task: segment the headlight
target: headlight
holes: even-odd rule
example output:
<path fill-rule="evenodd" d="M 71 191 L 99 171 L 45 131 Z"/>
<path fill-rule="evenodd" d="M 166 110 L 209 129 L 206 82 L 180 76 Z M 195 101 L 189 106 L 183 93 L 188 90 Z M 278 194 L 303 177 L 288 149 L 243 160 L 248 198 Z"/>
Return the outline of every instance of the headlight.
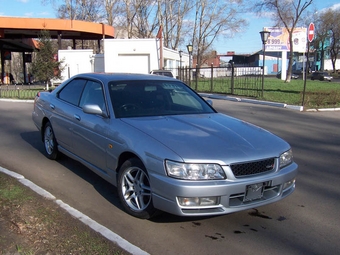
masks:
<path fill-rule="evenodd" d="M 293 154 L 291 149 L 287 151 L 280 155 L 280 169 L 292 163 L 293 161 Z"/>
<path fill-rule="evenodd" d="M 190 180 L 214 180 L 225 179 L 226 177 L 224 172 L 221 166 L 217 164 L 189 164 L 177 162 L 166 160 L 166 162 L 165 162 L 167 174 L 172 177 L 181 179 Z"/>

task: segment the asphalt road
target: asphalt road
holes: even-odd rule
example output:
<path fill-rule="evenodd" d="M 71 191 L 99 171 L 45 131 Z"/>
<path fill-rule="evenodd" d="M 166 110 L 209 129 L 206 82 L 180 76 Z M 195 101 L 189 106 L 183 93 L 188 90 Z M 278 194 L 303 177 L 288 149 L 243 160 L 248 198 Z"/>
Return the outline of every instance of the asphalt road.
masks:
<path fill-rule="evenodd" d="M 263 127 L 287 140 L 292 146 L 296 162 L 300 165 L 296 191 L 289 197 L 277 203 L 247 211 L 212 218 L 185 218 L 164 214 L 150 221 L 133 218 L 124 212 L 118 200 L 115 188 L 78 163 L 64 156 L 60 161 L 50 161 L 43 155 L 43 146 L 38 132 L 31 120 L 32 103 L 17 103 L 0 101 L 0 166 L 21 174 L 68 204 L 82 212 L 148 253 L 157 255 L 178 254 L 253 254 L 338 254 L 340 250 L 340 222 L 339 217 L 340 205 L 339 201 L 340 193 L 340 112 L 301 112 L 281 108 L 220 100 L 213 100 L 217 110 Z"/>

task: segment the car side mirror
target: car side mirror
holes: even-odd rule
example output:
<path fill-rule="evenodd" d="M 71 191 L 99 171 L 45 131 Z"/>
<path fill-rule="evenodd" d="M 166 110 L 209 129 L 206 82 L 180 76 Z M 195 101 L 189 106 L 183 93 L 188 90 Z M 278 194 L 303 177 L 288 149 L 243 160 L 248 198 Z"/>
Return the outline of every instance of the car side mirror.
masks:
<path fill-rule="evenodd" d="M 106 118 L 108 117 L 106 113 L 103 111 L 102 110 L 98 105 L 92 104 L 84 104 L 82 108 L 83 112 L 89 114 L 98 115 L 102 116 Z"/>

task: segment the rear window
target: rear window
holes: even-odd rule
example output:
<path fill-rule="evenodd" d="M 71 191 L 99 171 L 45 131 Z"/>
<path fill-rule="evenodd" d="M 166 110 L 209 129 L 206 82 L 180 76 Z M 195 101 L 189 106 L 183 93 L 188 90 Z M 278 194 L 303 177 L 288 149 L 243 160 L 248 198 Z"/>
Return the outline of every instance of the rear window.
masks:
<path fill-rule="evenodd" d="M 152 71 L 152 74 L 164 76 L 170 77 L 174 77 L 173 76 L 172 72 L 168 71 Z"/>

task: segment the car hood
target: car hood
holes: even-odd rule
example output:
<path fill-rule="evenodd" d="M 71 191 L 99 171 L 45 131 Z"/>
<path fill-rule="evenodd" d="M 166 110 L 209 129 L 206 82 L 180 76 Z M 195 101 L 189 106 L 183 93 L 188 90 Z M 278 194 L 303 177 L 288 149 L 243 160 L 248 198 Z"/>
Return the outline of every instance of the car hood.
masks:
<path fill-rule="evenodd" d="M 218 113 L 211 114 L 187 115 L 134 118 L 121 119 L 126 123 L 155 139 L 160 143 L 172 150 L 186 162 L 210 162 L 212 161 L 227 164 L 234 162 L 249 161 L 273 157 L 277 157 L 282 153 L 290 148 L 286 142 L 269 132 L 263 129 L 246 122 Z"/>

